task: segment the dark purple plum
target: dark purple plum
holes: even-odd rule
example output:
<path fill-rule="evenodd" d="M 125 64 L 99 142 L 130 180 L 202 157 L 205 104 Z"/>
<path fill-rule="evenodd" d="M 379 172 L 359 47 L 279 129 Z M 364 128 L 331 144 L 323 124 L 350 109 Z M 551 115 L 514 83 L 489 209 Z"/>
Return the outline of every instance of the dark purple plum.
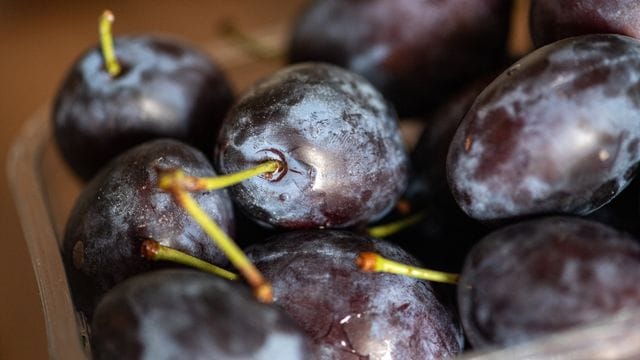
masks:
<path fill-rule="evenodd" d="M 419 186 L 413 182 L 420 181 L 421 193 L 426 193 L 422 196 L 436 197 L 445 196 L 451 199 L 446 176 L 446 161 L 449 148 L 458 126 L 467 112 L 473 104 L 476 98 L 493 79 L 490 75 L 479 79 L 467 85 L 448 100 L 434 112 L 426 116 L 425 126 L 414 149 L 411 153 L 412 172 L 416 175 L 410 181 L 410 186 Z"/>
<path fill-rule="evenodd" d="M 310 359 L 311 345 L 302 331 L 277 307 L 257 302 L 246 287 L 211 275 L 191 270 L 176 270 L 164 270 L 145 274 L 129 279 L 108 292 L 98 305 L 92 324 L 92 354 L 94 359 L 273 359 Z"/>
<path fill-rule="evenodd" d="M 364 78 L 332 65 L 317 63 L 306 63 L 287 67 L 256 84 L 232 107 L 221 128 L 214 158 L 220 173 L 231 173 L 251 167 L 268 160 L 280 160 L 284 166 L 270 177 L 255 177 L 231 188 L 230 193 L 243 210 L 255 220 L 279 228 L 340 228 L 364 224 L 379 219 L 393 207 L 406 185 L 407 179 L 408 159 L 398 128 L 396 114 L 380 94 Z"/>
<path fill-rule="evenodd" d="M 447 162 L 447 175 L 452 192 L 460 207 L 472 218 L 491 221 L 544 213 L 567 213 L 584 215 L 592 212 L 613 199 L 634 178 L 640 156 L 640 41 L 620 35 L 586 35 L 563 40 L 534 51 L 502 74 L 479 95 L 457 130 L 450 147 Z"/>
<path fill-rule="evenodd" d="M 205 156 L 197 149 L 175 140 L 159 139 L 136 146 L 117 157 L 89 182 L 74 205 L 66 226 L 63 242 L 63 255 L 76 307 L 90 317 L 96 303 L 104 293 L 118 283 L 135 274 L 164 266 L 144 259 L 140 256 L 140 245 L 146 239 L 153 239 L 166 246 L 177 249 L 218 265 L 227 265 L 226 258 L 201 229 L 197 223 L 175 202 L 170 194 L 159 189 L 157 185 L 157 170 L 180 168 L 188 174 L 196 176 L 214 176 L 215 172 Z M 227 232 L 233 234 L 233 211 L 231 201 L 225 191 L 197 193 L 193 195 L 206 212 Z"/>
<path fill-rule="evenodd" d="M 212 139 L 232 101 L 231 90 L 219 67 L 207 55 L 181 40 L 144 35 L 116 38 L 115 51 L 123 70 L 118 76 L 112 78 L 105 68 L 100 47 L 94 47 L 85 53 L 74 63 L 57 93 L 52 114 L 56 141 L 63 156 L 73 170 L 84 180 L 88 180 L 109 160 L 126 149 L 151 139 L 166 137 L 178 139 L 191 144 L 208 154 L 213 145 Z"/>
<path fill-rule="evenodd" d="M 248 247 L 247 254 L 273 285 L 275 303 L 283 308 L 303 329 L 319 347 L 320 359 L 427 359 L 451 357 L 462 351 L 463 338 L 460 326 L 450 310 L 438 298 L 428 282 L 398 275 L 361 272 L 356 265 L 356 258 L 360 252 L 372 251 L 397 261 L 417 265 L 417 261 L 399 247 L 387 242 L 340 231 L 330 230 L 307 230 L 287 233 L 275 236 L 265 243 Z"/>
<path fill-rule="evenodd" d="M 506 55 L 506 39 L 508 34 L 511 2 L 506 0 L 452 0 L 446 1 L 424 0 L 319 0 L 310 2 L 297 19 L 289 46 L 289 58 L 290 62 L 323 61 L 333 63 L 365 76 L 393 103 L 402 116 L 422 115 L 443 100 L 467 81 L 498 67 Z"/>
<path fill-rule="evenodd" d="M 531 35 L 536 46 L 542 46 L 564 38 L 581 35 L 603 33 L 612 33 L 640 38 L 640 3 L 636 0 L 532 0 L 530 14 Z"/>
<path fill-rule="evenodd" d="M 625 309 L 638 309 L 640 305 L 640 288 L 637 281 L 640 276 L 640 244 L 628 235 L 600 223 L 577 218 L 563 217 L 552 217 L 523 222 L 500 229 L 490 234 L 472 249 L 465 263 L 458 286 L 458 297 L 460 314 L 468 339 L 475 347 L 506 346 L 522 342 L 607 318 Z"/>

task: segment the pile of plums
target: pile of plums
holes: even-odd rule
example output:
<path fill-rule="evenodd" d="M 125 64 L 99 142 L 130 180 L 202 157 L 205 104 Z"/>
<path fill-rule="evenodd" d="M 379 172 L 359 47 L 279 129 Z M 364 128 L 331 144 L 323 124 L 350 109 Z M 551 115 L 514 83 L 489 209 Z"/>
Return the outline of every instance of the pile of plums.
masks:
<path fill-rule="evenodd" d="M 62 253 L 76 309 L 91 322 L 91 347 L 94 358 L 357 359 L 417 359 L 450 358 L 469 350 L 517 344 L 597 321 L 640 306 L 639 186 L 634 178 L 640 163 L 640 39 L 640 6 L 636 1 L 532 0 L 530 18 L 535 50 L 513 63 L 506 48 L 512 4 L 506 0 L 452 0 L 448 2 L 412 0 L 312 0 L 295 21 L 287 54 L 290 64 L 255 83 L 234 100 L 221 67 L 186 42 L 144 35 L 116 38 L 113 48 L 122 70 L 110 74 L 99 47 L 89 50 L 74 64 L 58 93 L 52 115 L 57 143 L 70 168 L 87 182 L 69 218 L 63 240 Z M 146 239 L 232 271 L 234 267 L 175 195 L 158 186 L 161 174 L 177 169 L 194 178 L 209 178 L 242 171 L 273 160 L 278 167 L 225 189 L 196 191 L 192 195 L 205 214 L 245 250 L 249 259 L 272 285 L 273 304 L 258 303 L 243 280 L 228 280 L 167 261 L 152 262 L 139 254 Z M 396 274 L 363 272 L 355 262 L 362 252 L 374 252 L 407 266 L 424 267 L 461 274 L 457 285 L 446 285 Z M 372 237 L 369 226 L 389 223 L 420 213 L 423 219 L 382 239 Z M 422 118 L 424 131 L 413 149 L 404 143 L 400 130 L 406 115 Z"/>

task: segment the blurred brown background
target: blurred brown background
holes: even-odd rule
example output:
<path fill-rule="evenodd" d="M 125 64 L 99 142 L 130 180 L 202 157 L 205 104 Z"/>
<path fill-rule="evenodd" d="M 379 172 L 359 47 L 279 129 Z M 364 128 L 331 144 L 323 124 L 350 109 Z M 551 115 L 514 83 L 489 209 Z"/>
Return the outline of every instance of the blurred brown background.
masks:
<path fill-rule="evenodd" d="M 71 61 L 83 50 L 97 41 L 97 17 L 105 7 L 113 10 L 116 16 L 115 34 L 150 31 L 173 33 L 197 43 L 212 43 L 219 35 L 218 28 L 224 21 L 231 21 L 240 29 L 252 32 L 278 24 L 288 24 L 304 0 L 280 0 L 262 1 L 258 0 L 158 1 L 145 0 L 127 1 L 47 1 L 30 0 L 14 1 L 0 0 L 0 114 L 3 127 L 0 133 L 0 156 L 3 172 L 0 178 L 0 228 L 2 247 L 0 266 L 0 359 L 40 359 L 48 357 L 43 317 L 34 275 L 4 171 L 8 152 L 23 123 L 39 107 L 51 98 Z"/>

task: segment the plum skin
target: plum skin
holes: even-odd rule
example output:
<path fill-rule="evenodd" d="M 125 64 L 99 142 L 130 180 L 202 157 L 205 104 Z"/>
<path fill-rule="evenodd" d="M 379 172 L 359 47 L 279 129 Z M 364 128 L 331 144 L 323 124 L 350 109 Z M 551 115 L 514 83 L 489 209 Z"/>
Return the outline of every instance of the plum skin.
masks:
<path fill-rule="evenodd" d="M 178 139 L 191 144 L 207 154 L 212 148 L 211 138 L 216 134 L 220 124 L 233 99 L 231 88 L 221 70 L 210 57 L 185 41 L 173 38 L 148 35 L 119 37 L 115 39 L 115 51 L 123 70 L 117 77 L 111 77 L 105 69 L 100 47 L 91 48 L 79 57 L 72 66 L 56 94 L 52 116 L 56 142 L 64 158 L 74 172 L 84 180 L 88 180 L 111 159 L 125 150 L 148 140 L 166 137 Z"/>
<path fill-rule="evenodd" d="M 460 207 L 473 219 L 491 221 L 543 213 L 568 213 L 586 215 L 610 201 L 634 178 L 640 158 L 640 100 L 640 41 L 628 37 L 616 35 L 586 35 L 559 41 L 534 51 L 502 74 L 480 94 L 458 128 L 450 146 L 447 161 L 447 178 L 453 194 Z"/>
<path fill-rule="evenodd" d="M 385 241 L 336 230 L 307 230 L 289 232 L 274 236 L 263 243 L 247 247 L 247 254 L 273 285 L 275 303 L 284 309 L 312 339 L 319 348 L 319 359 L 381 359 L 385 358 L 402 359 L 426 359 L 452 357 L 462 351 L 464 342 L 460 326 L 457 319 L 437 295 L 429 282 L 393 274 L 365 273 L 356 267 L 356 258 L 359 253 L 365 251 L 377 252 L 388 258 L 405 263 L 419 265 L 414 258 L 398 246 Z"/>
<path fill-rule="evenodd" d="M 624 309 L 640 308 L 640 289 L 637 285 L 637 280 L 640 275 L 640 246 L 637 240 L 608 226 L 579 218 L 563 217 L 550 217 L 518 223 L 495 231 L 484 238 L 471 250 L 465 262 L 458 286 L 459 311 L 467 337 L 474 347 L 508 346 L 606 318 Z"/>
<path fill-rule="evenodd" d="M 153 272 L 131 278 L 108 292 L 99 304 L 92 322 L 92 354 L 95 359 L 215 359 L 307 359 L 311 349 L 308 339 L 289 317 L 275 306 L 258 303 L 245 286 L 208 274 L 188 269 L 173 269 Z"/>
<path fill-rule="evenodd" d="M 309 3 L 296 20 L 289 45 L 289 61 L 293 63 L 308 61 L 323 61 L 330 62 L 365 76 L 393 103 L 401 116 L 417 116 L 431 110 L 468 80 L 495 68 L 504 61 L 506 54 L 506 41 L 509 28 L 511 1 L 501 0 L 450 0 L 446 1 L 420 0 L 317 0 Z"/>
<path fill-rule="evenodd" d="M 640 3 L 634 0 L 532 0 L 530 10 L 530 28 L 533 41 L 536 46 L 542 46 L 564 38 L 586 34 L 611 33 L 640 38 Z"/>
<path fill-rule="evenodd" d="M 401 138 L 394 110 L 364 78 L 332 65 L 317 63 L 305 63 L 287 67 L 256 84 L 233 106 L 221 127 L 214 157 L 218 171 L 223 174 L 244 170 L 266 160 L 280 160 L 284 168 L 269 179 L 262 177 L 252 178 L 229 189 L 233 198 L 247 214 L 260 223 L 279 228 L 341 228 L 365 224 L 379 219 L 391 209 L 407 185 L 408 156 Z"/>
<path fill-rule="evenodd" d="M 138 145 L 117 157 L 89 182 L 76 201 L 66 225 L 62 247 L 62 254 L 76 307 L 90 318 L 96 303 L 104 293 L 118 283 L 136 274 L 167 266 L 165 263 L 158 263 L 142 258 L 140 254 L 141 243 L 147 239 L 154 239 L 163 245 L 177 249 L 218 265 L 226 265 L 227 261 L 222 252 L 170 195 L 157 186 L 158 170 L 181 168 L 188 174 L 195 176 L 214 176 L 215 172 L 203 153 L 184 143 L 169 139 L 159 139 Z M 234 234 L 234 217 L 231 201 L 225 190 L 192 194 L 203 209 L 229 234 Z"/>

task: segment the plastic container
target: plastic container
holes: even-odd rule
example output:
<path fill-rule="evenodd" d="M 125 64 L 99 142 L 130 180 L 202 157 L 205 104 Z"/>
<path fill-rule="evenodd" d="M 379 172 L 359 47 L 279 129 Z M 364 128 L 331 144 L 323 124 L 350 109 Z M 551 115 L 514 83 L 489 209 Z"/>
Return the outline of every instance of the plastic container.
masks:
<path fill-rule="evenodd" d="M 60 246 L 65 222 L 82 185 L 70 172 L 60 157 L 53 141 L 49 116 L 49 106 L 45 105 L 28 120 L 10 152 L 7 170 L 11 188 L 16 204 L 35 273 L 44 312 L 49 354 L 52 359 L 85 359 L 89 356 L 87 323 L 77 315 L 73 306 L 60 252 Z M 640 358 L 640 312 L 623 313 L 612 319 L 534 342 L 506 349 L 493 350 L 480 353 L 466 353 L 461 356 L 465 359 L 636 359 Z M 250 56 L 242 46 L 230 46 L 228 42 L 205 43 L 205 48 L 225 67 L 232 82 L 240 89 L 280 66 L 277 58 L 266 59 Z M 261 44 L 276 49 L 281 48 L 284 31 L 282 27 L 260 32 L 259 39 Z M 417 133 L 413 127 L 408 133 Z"/>

